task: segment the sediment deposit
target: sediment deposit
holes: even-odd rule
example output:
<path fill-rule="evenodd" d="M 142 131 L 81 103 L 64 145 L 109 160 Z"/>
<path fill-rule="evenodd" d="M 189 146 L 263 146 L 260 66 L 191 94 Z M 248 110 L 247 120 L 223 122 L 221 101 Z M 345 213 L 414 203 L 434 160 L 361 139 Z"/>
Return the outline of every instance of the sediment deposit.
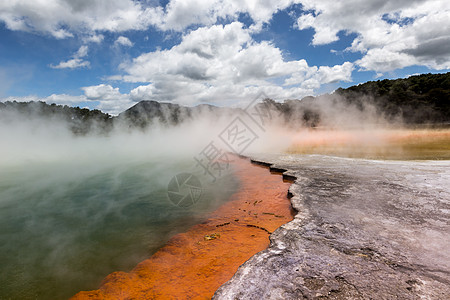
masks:
<path fill-rule="evenodd" d="M 213 299 L 446 299 L 450 293 L 450 161 L 377 161 L 331 157 L 316 155 L 253 155 L 254 160 L 278 170 L 287 170 L 284 175 L 297 178 L 290 190 L 292 205 L 298 212 L 294 220 L 282 226 L 272 234 L 269 248 L 257 254 L 240 267 L 235 275 L 215 293 Z"/>

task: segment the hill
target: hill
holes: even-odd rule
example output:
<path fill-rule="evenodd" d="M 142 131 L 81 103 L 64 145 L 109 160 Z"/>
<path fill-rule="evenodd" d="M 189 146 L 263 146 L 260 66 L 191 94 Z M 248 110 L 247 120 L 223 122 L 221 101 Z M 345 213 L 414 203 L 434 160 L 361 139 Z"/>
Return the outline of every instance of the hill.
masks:
<path fill-rule="evenodd" d="M 201 115 L 203 116 L 207 115 L 209 116 L 222 114 L 231 109 L 204 104 L 193 107 L 187 107 L 176 104 L 153 101 L 145 100 L 147 101 L 142 101 L 118 115 L 115 119 L 116 123 L 124 124 L 129 127 L 134 128 L 144 128 L 153 124 L 156 122 L 172 126 L 186 121 L 195 119 Z"/>
<path fill-rule="evenodd" d="M 344 89 L 340 88 L 331 94 L 326 94 L 315 97 L 309 96 L 299 100 L 287 100 L 282 103 L 278 103 L 270 99 L 264 99 L 264 104 L 280 112 L 285 122 L 291 125 L 312 127 L 321 126 L 359 126 L 371 123 L 390 123 L 394 122 L 411 126 L 428 124 L 437 125 L 450 124 L 450 73 L 443 74 L 424 74 L 403 79 L 371 81 Z"/>
<path fill-rule="evenodd" d="M 443 74 L 424 74 L 403 79 L 371 81 L 360 85 L 350 87 L 346 89 L 340 88 L 334 93 L 342 97 L 348 102 L 362 106 L 364 102 L 374 104 L 379 111 L 390 117 L 400 115 L 406 123 L 429 123 L 450 122 L 450 72 Z"/>
<path fill-rule="evenodd" d="M 276 110 L 286 123 L 292 126 L 301 126 L 314 127 L 348 123 L 350 119 L 353 125 L 359 125 L 370 122 L 377 122 L 381 119 L 385 121 L 400 121 L 409 125 L 432 124 L 450 124 L 450 72 L 443 74 L 424 74 L 403 79 L 371 81 L 344 89 L 340 88 L 333 93 L 315 97 L 309 96 L 299 100 L 285 100 L 282 104 L 271 99 L 265 99 L 260 105 Z M 49 105 L 43 102 L 13 102 L 0 103 L 0 117 L 4 119 L 7 112 L 15 112 L 24 117 L 33 117 L 56 118 L 67 122 L 71 130 L 76 134 L 84 134 L 97 130 L 108 132 L 117 124 L 130 128 L 144 128 L 157 122 L 171 126 L 206 115 L 213 117 L 233 112 L 242 113 L 240 109 L 225 108 L 204 104 L 193 107 L 187 107 L 176 104 L 153 101 L 142 101 L 118 115 L 113 117 L 98 110 L 91 110 L 84 108 L 57 105 L 53 104 Z"/>
<path fill-rule="evenodd" d="M 99 132 L 107 132 L 113 128 L 113 117 L 96 109 L 90 110 L 86 108 L 72 107 L 65 105 L 47 104 L 43 102 L 19 102 L 13 101 L 4 103 L 0 102 L 0 120 L 6 121 L 12 118 L 16 119 L 11 121 L 35 119 L 54 119 L 60 121 L 66 122 L 69 128 L 74 134 L 81 135 L 96 131 Z"/>

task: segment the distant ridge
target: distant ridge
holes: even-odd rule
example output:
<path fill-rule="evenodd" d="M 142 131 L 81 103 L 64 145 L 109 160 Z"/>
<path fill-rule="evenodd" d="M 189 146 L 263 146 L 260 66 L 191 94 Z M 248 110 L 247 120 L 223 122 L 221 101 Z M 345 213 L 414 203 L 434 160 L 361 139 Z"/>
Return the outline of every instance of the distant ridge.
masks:
<path fill-rule="evenodd" d="M 339 87 L 334 93 L 315 97 L 309 96 L 302 99 L 285 100 L 282 104 L 271 99 L 264 99 L 263 104 L 277 110 L 286 123 L 297 126 L 304 126 L 315 127 L 320 125 L 327 116 L 340 114 L 345 105 L 355 107 L 362 111 L 369 105 L 375 109 L 377 114 L 381 115 L 387 120 L 399 118 L 407 124 L 445 124 L 450 123 L 450 72 L 443 74 L 425 74 L 409 77 L 404 79 L 371 81 L 344 89 Z M 214 116 L 232 112 L 241 112 L 243 110 L 203 104 L 193 107 L 187 107 L 172 103 L 159 102 L 151 100 L 143 100 L 115 117 L 95 109 L 91 110 L 85 108 L 73 107 L 52 104 L 50 105 L 43 102 L 10 102 L 0 103 L 0 118 L 4 118 L 6 112 L 15 112 L 25 117 L 34 116 L 49 118 L 57 118 L 68 122 L 73 132 L 77 134 L 85 134 L 99 128 L 105 132 L 109 132 L 117 123 L 132 128 L 144 128 L 155 123 L 165 124 L 169 126 L 178 124 L 188 120 L 195 119 L 203 114 Z"/>
<path fill-rule="evenodd" d="M 193 107 L 187 107 L 176 104 L 163 102 L 159 102 L 152 100 L 143 100 L 132 107 L 121 113 L 117 117 L 118 120 L 127 122 L 130 126 L 143 128 L 155 122 L 155 121 L 163 124 L 174 125 L 187 120 L 194 118 L 201 113 L 216 114 L 225 109 L 207 104 L 203 104 Z"/>

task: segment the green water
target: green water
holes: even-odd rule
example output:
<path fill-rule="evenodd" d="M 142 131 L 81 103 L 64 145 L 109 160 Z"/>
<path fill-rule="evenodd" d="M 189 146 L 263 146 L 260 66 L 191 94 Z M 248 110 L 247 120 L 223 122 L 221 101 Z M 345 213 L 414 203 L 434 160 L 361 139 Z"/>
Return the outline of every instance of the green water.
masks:
<path fill-rule="evenodd" d="M 204 220 L 206 215 L 228 200 L 230 195 L 237 189 L 237 183 L 232 174 L 224 175 L 215 184 L 199 170 L 194 170 L 205 188 L 202 197 L 195 206 L 187 209 L 174 206 L 167 198 L 167 184 L 173 176 L 180 172 L 194 172 L 192 160 L 178 161 L 161 159 L 152 161 L 126 162 L 116 162 L 98 165 L 91 161 L 81 162 L 36 163 L 1 167 L 0 175 L 0 299 L 66 299 L 81 290 L 96 289 L 103 278 L 111 272 L 120 270 L 129 271 L 139 262 L 147 258 L 166 242 L 174 234 L 185 231 L 191 226 Z"/>

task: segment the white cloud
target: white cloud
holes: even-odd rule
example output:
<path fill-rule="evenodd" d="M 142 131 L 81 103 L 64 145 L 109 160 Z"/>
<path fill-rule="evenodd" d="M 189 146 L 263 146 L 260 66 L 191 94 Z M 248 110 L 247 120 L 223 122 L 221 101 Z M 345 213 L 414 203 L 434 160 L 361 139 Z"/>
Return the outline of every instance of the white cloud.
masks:
<path fill-rule="evenodd" d="M 143 54 L 131 61 L 121 64 L 120 68 L 127 73 L 121 79 L 132 82 L 146 82 L 150 84 L 141 86 L 131 91 L 130 95 L 133 100 L 153 99 L 163 101 L 174 101 L 185 104 L 191 104 L 203 102 L 233 103 L 253 96 L 262 90 L 275 99 L 298 98 L 313 94 L 315 90 L 325 84 L 343 80 L 350 81 L 353 68 L 353 64 L 349 62 L 332 67 L 322 66 L 309 66 L 305 60 L 291 61 L 286 61 L 281 50 L 269 42 L 265 41 L 258 43 L 251 38 L 251 30 L 243 28 L 243 24 L 235 22 L 224 26 L 220 25 L 199 28 L 183 36 L 181 43 L 171 48 Z"/>
<path fill-rule="evenodd" d="M 240 13 L 248 14 L 254 21 L 253 28 L 260 29 L 262 24 L 269 21 L 275 12 L 286 8 L 298 0 L 266 0 L 262 1 L 248 0 L 171 0 L 165 8 L 157 5 L 158 1 L 108 0 L 84 1 L 60 0 L 37 1 L 33 0 L 11 0 L 0 2 L 0 21 L 3 21 L 10 30 L 18 30 L 45 33 L 60 39 L 74 36 L 74 34 L 87 33 L 96 36 L 95 32 L 103 31 L 116 32 L 122 32 L 130 30 L 145 30 L 150 26 L 155 26 L 160 29 L 181 31 L 193 24 L 206 25 L 214 25 L 219 19 L 236 20 Z"/>
<path fill-rule="evenodd" d="M 147 100 L 151 100 L 151 94 L 152 96 L 155 92 L 154 91 L 154 86 L 150 84 L 151 85 L 142 85 L 132 90 L 131 90 L 130 94 L 131 98 L 132 99 L 136 101 Z"/>
<path fill-rule="evenodd" d="M 81 59 L 77 58 L 76 58 L 61 62 L 57 65 L 50 65 L 51 68 L 58 69 L 71 69 L 82 68 L 86 68 L 90 66 L 90 62 L 89 61 L 85 61 Z"/>
<path fill-rule="evenodd" d="M 130 47 L 134 45 L 133 44 L 128 38 L 123 36 L 119 36 L 116 40 L 114 44 L 117 46 L 119 45 L 126 46 Z"/>
<path fill-rule="evenodd" d="M 422 65 L 437 69 L 446 69 L 450 67 L 450 7 L 447 0 L 402 0 L 398 1 L 380 0 L 370 2 L 355 0 L 336 1 L 332 0 L 301 0 L 304 10 L 309 12 L 299 17 L 297 21 L 297 28 L 301 30 L 313 27 L 315 34 L 311 44 L 316 45 L 328 44 L 337 41 L 339 32 L 350 32 L 358 34 L 356 38 L 347 50 L 363 53 L 363 57 L 355 63 L 363 69 L 383 72 L 414 65 Z"/>
<path fill-rule="evenodd" d="M 285 8 L 298 1 L 290 0 L 266 0 L 262 1 L 246 0 L 231 0 L 227 1 L 221 0 L 171 0 L 166 8 L 166 12 L 161 18 L 161 22 L 158 26 L 163 29 L 168 30 L 182 30 L 192 24 L 209 25 L 215 24 L 219 18 L 226 19 L 237 20 L 239 13 L 246 13 L 251 17 L 255 24 L 254 28 L 259 28 L 264 23 L 269 22 L 274 13 Z"/>
<path fill-rule="evenodd" d="M 59 0 L 38 1 L 32 0 L 10 0 L 0 2 L 0 18 L 6 25 L 9 29 L 35 32 L 48 33 L 57 38 L 64 38 L 72 36 L 74 33 L 102 31 L 119 32 L 130 30 L 143 30 L 152 24 L 158 23 L 159 17 L 162 13 L 162 7 L 148 7 L 145 2 L 128 0 L 107 0 L 85 1 Z"/>
<path fill-rule="evenodd" d="M 84 45 L 82 46 L 81 46 L 74 56 L 76 58 L 82 58 L 86 56 L 87 56 L 88 52 L 88 46 Z"/>
<path fill-rule="evenodd" d="M 356 33 L 357 37 L 349 50 L 363 53 L 363 58 L 355 63 L 363 69 L 384 72 L 413 65 L 423 65 L 435 69 L 443 69 L 450 68 L 450 23 L 449 19 L 450 9 L 447 0 L 400 0 L 396 1 L 382 0 L 369 1 L 351 0 L 260 0 L 171 0 L 164 9 L 156 1 L 110 0 L 86 1 L 56 0 L 41 1 L 27 0 L 11 0 L 0 2 L 0 21 L 4 22 L 9 29 L 45 33 L 58 38 L 81 36 L 85 43 L 90 42 L 100 43 L 103 39 L 101 32 L 124 32 L 128 30 L 145 30 L 152 26 L 164 30 L 182 31 L 192 25 L 209 26 L 216 24 L 218 20 L 236 21 L 240 14 L 247 14 L 253 21 L 250 27 L 252 32 L 260 30 L 264 24 L 270 21 L 274 13 L 287 8 L 296 3 L 301 3 L 305 14 L 299 17 L 296 25 L 299 30 L 310 28 L 315 30 L 312 45 L 323 45 L 338 41 L 338 32 Z M 89 62 L 77 59 L 72 59 L 55 66 L 61 68 L 89 67 Z M 132 46 L 131 42 L 124 37 L 118 39 L 116 45 Z"/>
<path fill-rule="evenodd" d="M 354 68 L 353 64 L 349 62 L 345 62 L 344 64 L 340 65 L 336 65 L 332 67 L 326 66 L 321 66 L 318 71 L 319 80 L 322 84 L 339 82 L 340 81 L 347 81 L 347 82 L 351 81 L 351 75 Z"/>
<path fill-rule="evenodd" d="M 103 31 L 119 33 L 131 30 L 145 30 L 150 26 L 165 30 L 183 31 L 192 24 L 204 26 L 183 34 L 182 41 L 171 48 L 142 54 L 135 58 L 120 65 L 121 75 L 114 75 L 109 79 L 143 83 L 128 94 L 123 94 L 116 88 L 105 84 L 83 88 L 85 101 L 99 101 L 99 107 L 111 112 L 117 112 L 136 101 L 147 99 L 193 104 L 201 102 L 233 103 L 253 96 L 262 90 L 275 99 L 298 98 L 312 94 L 324 85 L 341 81 L 351 81 L 352 71 L 356 68 L 383 72 L 414 65 L 422 65 L 437 69 L 450 68 L 450 8 L 447 0 L 401 0 L 397 1 L 323 0 L 171 0 L 165 8 L 153 5 L 156 1 L 109 0 L 89 1 L 52 0 L 47 1 L 12 0 L 0 2 L 0 19 L 10 29 L 50 34 L 57 38 L 78 36 L 86 43 L 100 43 L 104 40 Z M 345 50 L 362 53 L 362 59 L 333 66 L 310 66 L 306 60 L 287 60 L 280 49 L 270 41 L 255 42 L 251 36 L 271 19 L 275 12 L 289 7 L 294 3 L 301 3 L 305 13 L 297 18 L 296 27 L 300 30 L 311 28 L 316 32 L 311 42 L 314 47 L 336 42 L 341 32 L 357 34 L 354 42 Z M 87 60 L 88 46 L 84 44 L 70 59 L 50 67 L 71 69 L 91 66 Z M 248 29 L 237 21 L 239 14 L 246 14 L 254 21 Z M 126 36 L 120 36 L 113 44 L 130 47 L 134 44 Z M 215 25 L 218 20 L 229 22 L 227 26 Z"/>
<path fill-rule="evenodd" d="M 50 65 L 51 68 L 58 69 L 63 69 L 67 68 L 71 69 L 88 67 L 90 66 L 90 62 L 89 61 L 85 61 L 83 58 L 87 56 L 88 52 L 88 46 L 84 45 L 79 48 L 79 49 L 73 56 L 73 58 L 66 61 L 61 62 L 57 65 Z"/>
<path fill-rule="evenodd" d="M 101 110 L 103 112 L 108 113 L 111 115 L 117 115 L 123 112 L 129 108 L 135 105 L 136 103 L 129 99 L 118 99 L 120 100 L 110 101 L 100 101 L 96 108 L 97 109 Z"/>
<path fill-rule="evenodd" d="M 86 101 L 98 101 L 96 108 L 113 115 L 116 115 L 134 105 L 136 102 L 133 101 L 128 94 L 124 94 L 120 93 L 119 88 L 115 88 L 110 85 L 100 84 L 101 85 L 93 86 L 83 87 L 84 94 Z"/>
<path fill-rule="evenodd" d="M 114 88 L 110 85 L 100 84 L 101 85 L 85 87 L 81 88 L 84 92 L 87 99 L 88 100 L 115 100 L 123 98 L 123 95 L 120 93 L 119 88 Z"/>
<path fill-rule="evenodd" d="M 83 41 L 86 43 L 90 42 L 100 44 L 104 39 L 104 35 L 100 34 L 92 34 L 83 38 Z"/>
<path fill-rule="evenodd" d="M 85 101 L 84 97 L 82 96 L 75 96 L 64 94 L 53 94 L 41 100 L 47 103 L 56 103 L 62 105 L 75 105 L 80 103 L 81 102 Z"/>

